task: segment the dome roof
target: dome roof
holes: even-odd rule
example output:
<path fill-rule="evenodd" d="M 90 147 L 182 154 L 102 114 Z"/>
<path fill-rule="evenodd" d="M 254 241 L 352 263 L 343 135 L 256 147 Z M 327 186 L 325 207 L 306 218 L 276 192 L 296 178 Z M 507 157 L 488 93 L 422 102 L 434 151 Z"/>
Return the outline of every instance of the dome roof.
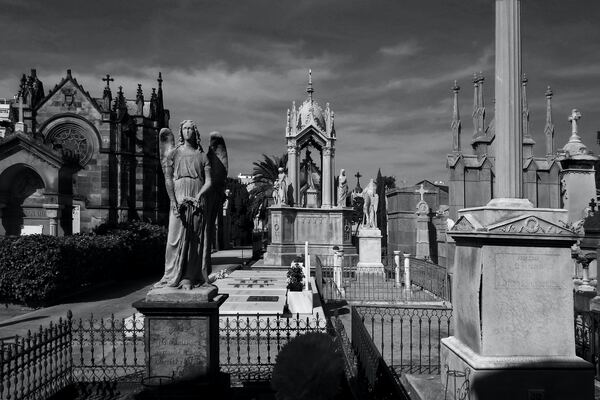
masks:
<path fill-rule="evenodd" d="M 326 131 L 326 125 L 325 118 L 323 110 L 319 104 L 315 101 L 310 98 L 303 102 L 303 104 L 299 107 L 297 121 L 297 128 L 301 129 L 312 123 L 319 127 L 321 130 Z"/>

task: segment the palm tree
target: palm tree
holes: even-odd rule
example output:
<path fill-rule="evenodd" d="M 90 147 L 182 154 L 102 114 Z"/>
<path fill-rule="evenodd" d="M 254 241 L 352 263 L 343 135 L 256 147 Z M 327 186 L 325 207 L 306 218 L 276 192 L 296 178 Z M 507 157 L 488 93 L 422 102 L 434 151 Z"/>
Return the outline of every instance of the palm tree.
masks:
<path fill-rule="evenodd" d="M 258 215 L 261 220 L 266 219 L 266 210 L 269 205 L 269 201 L 272 197 L 274 183 L 278 178 L 278 168 L 282 167 L 286 170 L 288 156 L 286 152 L 280 157 L 263 155 L 264 160 L 255 161 L 253 171 L 253 187 L 250 191 L 250 200 L 249 211 L 252 218 Z"/>

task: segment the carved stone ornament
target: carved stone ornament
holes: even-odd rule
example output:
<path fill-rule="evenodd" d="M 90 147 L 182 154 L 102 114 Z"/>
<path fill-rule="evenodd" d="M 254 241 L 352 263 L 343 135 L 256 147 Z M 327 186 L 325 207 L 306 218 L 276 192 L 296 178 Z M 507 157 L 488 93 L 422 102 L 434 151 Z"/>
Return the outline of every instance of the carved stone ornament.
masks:
<path fill-rule="evenodd" d="M 561 226 L 545 220 L 538 218 L 535 216 L 525 216 L 507 221 L 503 221 L 502 223 L 488 227 L 489 232 L 517 233 L 524 234 L 544 234 L 567 235 L 572 235 L 575 233 L 566 226 Z"/>
<path fill-rule="evenodd" d="M 64 96 L 64 101 L 63 106 L 68 107 L 68 108 L 73 107 L 75 90 L 71 88 L 65 88 L 61 90 Z"/>
<path fill-rule="evenodd" d="M 475 227 L 468 221 L 468 219 L 463 216 L 461 216 L 459 220 L 455 223 L 451 230 L 452 231 L 474 231 Z"/>

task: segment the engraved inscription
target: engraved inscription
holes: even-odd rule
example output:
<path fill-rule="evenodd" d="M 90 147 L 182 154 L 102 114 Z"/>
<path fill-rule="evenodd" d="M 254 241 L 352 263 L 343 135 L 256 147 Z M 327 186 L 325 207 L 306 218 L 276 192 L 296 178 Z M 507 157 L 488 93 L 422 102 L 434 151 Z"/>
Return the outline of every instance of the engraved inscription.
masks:
<path fill-rule="evenodd" d="M 561 282 L 546 279 L 545 271 L 553 265 L 548 265 L 549 257 L 544 255 L 530 254 L 506 253 L 499 253 L 495 255 L 495 288 L 500 289 L 557 289 L 562 287 Z"/>
<path fill-rule="evenodd" d="M 203 375 L 207 372 L 208 352 L 208 319 L 204 317 L 197 318 L 149 318 L 148 323 L 150 370 L 150 375 L 161 376 L 188 377 Z"/>

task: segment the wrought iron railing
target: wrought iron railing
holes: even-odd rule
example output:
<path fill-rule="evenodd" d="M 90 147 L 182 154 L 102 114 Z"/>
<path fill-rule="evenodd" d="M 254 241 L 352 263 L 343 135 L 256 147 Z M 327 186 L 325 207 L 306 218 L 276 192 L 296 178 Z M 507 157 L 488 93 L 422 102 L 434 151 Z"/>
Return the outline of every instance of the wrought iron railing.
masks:
<path fill-rule="evenodd" d="M 220 343 L 220 367 L 222 371 L 230 374 L 233 383 L 248 381 L 269 381 L 278 353 L 284 345 L 296 336 L 310 332 L 327 332 L 327 320 L 322 316 L 308 317 L 273 315 L 263 315 L 249 315 L 221 316 L 219 321 Z"/>
<path fill-rule="evenodd" d="M 9 341 L 0 342 L 0 398 L 13 400 L 47 398 L 57 393 L 71 382 L 72 360 L 70 354 L 71 332 L 70 315 L 67 320 L 59 319 L 58 323 L 51 323 L 49 327 L 33 333 L 29 331 L 25 337 L 16 337 Z"/>
<path fill-rule="evenodd" d="M 410 259 L 410 276 L 411 284 L 417 286 L 441 299 L 447 300 L 451 300 L 448 276 L 446 268 L 426 260 L 412 257 Z"/>
<path fill-rule="evenodd" d="M 144 320 L 140 314 L 135 314 L 127 318 L 115 318 L 113 314 L 108 318 L 101 318 L 95 319 L 92 314 L 88 319 L 81 319 L 73 323 L 72 335 L 73 381 L 82 382 L 113 380 L 138 382 L 141 378 L 145 369 L 144 338 Z"/>
<path fill-rule="evenodd" d="M 354 304 L 370 304 L 374 303 L 391 304 L 396 304 L 399 302 L 437 302 L 445 300 L 426 290 L 419 286 L 412 286 L 409 290 L 404 286 L 402 280 L 398 281 L 392 272 L 384 268 L 384 274 L 358 274 L 354 271 L 343 270 L 342 287 L 338 287 L 330 276 L 332 275 L 329 268 L 324 268 L 323 273 L 324 279 L 322 295 L 326 301 L 346 300 Z"/>
<path fill-rule="evenodd" d="M 391 307 L 371 306 L 359 306 L 353 307 L 364 323 L 365 327 L 387 364 L 396 371 L 418 374 L 440 374 L 440 360 L 441 344 L 440 339 L 451 335 L 451 324 L 452 310 L 444 307 L 420 307 L 415 305 L 410 307 L 406 306 Z"/>
<path fill-rule="evenodd" d="M 409 399 L 408 395 L 398 381 L 392 370 L 389 368 L 363 322 L 361 315 L 357 313 L 356 307 L 352 307 L 352 314 L 351 318 L 352 328 L 351 332 L 352 340 L 352 345 L 355 351 L 357 358 L 357 373 L 359 381 L 364 380 L 367 385 L 367 397 L 374 399 Z"/>
<path fill-rule="evenodd" d="M 590 362 L 594 365 L 596 379 L 600 379 L 600 313 L 596 312 L 575 312 L 574 322 L 576 353 L 578 356 Z"/>

